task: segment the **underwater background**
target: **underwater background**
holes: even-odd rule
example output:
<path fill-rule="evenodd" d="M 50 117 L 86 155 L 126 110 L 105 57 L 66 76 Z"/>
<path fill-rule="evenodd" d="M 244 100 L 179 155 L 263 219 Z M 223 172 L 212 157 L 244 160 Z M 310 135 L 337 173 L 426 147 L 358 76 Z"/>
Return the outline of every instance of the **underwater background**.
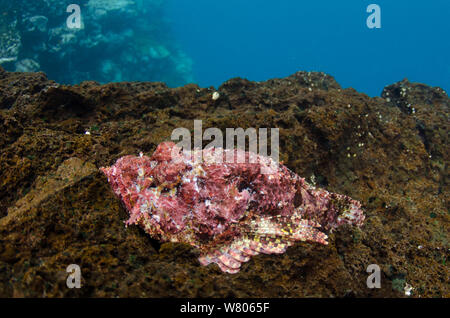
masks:
<path fill-rule="evenodd" d="M 449 1 L 309 1 L 101 0 L 0 0 L 0 297 L 432 297 L 449 298 L 450 169 L 449 124 L 449 88 Z M 196 246 L 171 242 L 131 224 L 125 227 L 133 200 L 123 204 L 100 168 L 110 167 L 125 156 L 139 160 L 152 156 L 178 127 L 192 134 L 195 120 L 202 120 L 203 129 L 216 128 L 223 133 L 228 128 L 279 128 L 279 160 L 312 187 L 347 196 L 361 203 L 361 210 L 330 200 L 348 219 L 357 210 L 356 227 L 345 224 L 332 231 L 320 222 L 329 243 L 297 242 L 278 255 L 263 255 L 275 237 L 258 237 L 260 252 L 249 260 L 222 249 L 224 260 L 206 265 L 211 259 L 200 258 Z M 189 205 L 190 195 L 179 195 L 174 170 L 162 167 L 159 175 L 163 193 Z M 381 9 L 381 28 L 369 28 L 367 7 L 375 2 Z M 307 194 L 275 188 L 298 203 L 314 201 Z M 221 248 L 221 242 L 201 235 L 200 226 L 180 239 L 199 238 Z M 79 266 L 78 288 L 68 284 L 71 265 Z M 141 185 L 129 182 L 123 193 L 141 193 Z M 379 274 L 380 286 L 368 284 L 372 267 Z M 234 192 L 244 193 L 249 182 L 241 182 Z M 233 266 L 233 274 L 221 270 L 226 263 Z M 142 177 L 141 167 L 132 166 L 137 172 L 129 175 Z M 217 213 L 217 231 L 224 214 Z M 238 219 L 238 230 L 249 231 Z M 163 209 L 163 221 L 173 217 Z M 264 198 L 253 202 L 264 204 Z M 144 214 L 150 211 L 141 205 Z"/>
<path fill-rule="evenodd" d="M 450 68 L 449 57 L 450 49 L 448 17 L 450 13 L 450 1 L 436 0 L 425 2 L 419 0 L 373 1 L 350 0 L 344 1 L 319 0 L 315 1 L 296 1 L 288 0 L 272 1 L 240 0 L 220 1 L 184 1 L 170 0 L 169 5 L 169 14 L 176 35 L 186 52 L 194 61 L 193 73 L 200 85 L 219 85 L 226 79 L 238 76 L 258 81 L 287 76 L 296 70 L 321 71 L 334 76 L 343 87 L 352 87 L 371 96 L 378 96 L 385 85 L 405 78 L 440 86 L 445 89 L 450 89 Z M 371 14 L 366 12 L 367 5 L 377 3 L 381 9 L 381 29 L 368 29 L 365 19 Z"/>
<path fill-rule="evenodd" d="M 324 0 L 314 1 L 301 1 L 283 0 L 279 1 L 233 0 L 226 1 L 140 0 L 79 0 L 82 25 L 80 29 L 69 29 L 66 25 L 67 14 L 66 7 L 74 1 L 57 0 L 15 1 L 2 0 L 0 62 L 6 70 L 29 71 L 43 70 L 50 78 L 62 83 L 78 83 L 84 80 L 95 80 L 103 83 L 122 81 L 162 81 L 173 87 L 193 82 L 203 86 L 218 86 L 231 77 L 242 77 L 257 81 L 287 76 L 299 70 L 325 72 L 334 76 L 343 87 L 352 87 L 371 96 L 379 96 L 385 85 L 406 78 L 450 89 L 450 64 L 448 60 L 450 49 L 448 16 L 450 12 L 450 2 L 445 0 L 421 1 L 417 0 L 377 1 L 381 9 L 381 28 L 368 29 L 366 21 L 370 14 L 365 10 L 373 1 L 353 0 L 342 2 Z"/>

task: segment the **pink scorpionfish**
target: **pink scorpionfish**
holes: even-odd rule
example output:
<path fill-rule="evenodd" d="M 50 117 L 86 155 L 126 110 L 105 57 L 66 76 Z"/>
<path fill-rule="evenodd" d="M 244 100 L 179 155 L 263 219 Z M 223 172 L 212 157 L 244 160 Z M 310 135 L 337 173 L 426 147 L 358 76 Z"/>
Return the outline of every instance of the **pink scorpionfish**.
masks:
<path fill-rule="evenodd" d="M 200 250 L 199 262 L 204 266 L 215 262 L 223 272 L 237 273 L 242 263 L 249 261 L 250 257 L 260 253 L 271 254 L 280 254 L 297 241 L 306 241 L 327 244 L 327 236 L 324 232 L 332 230 L 344 224 L 362 225 L 364 218 L 360 203 L 344 195 L 337 194 L 313 187 L 300 177 L 281 164 L 277 164 L 270 158 L 236 149 L 209 148 L 202 150 L 184 151 L 172 142 L 164 142 L 159 145 L 151 157 L 141 155 L 137 157 L 131 155 L 120 158 L 113 166 L 101 169 L 106 176 L 114 191 L 131 215 L 126 225 L 136 224 L 140 226 L 153 238 L 163 241 L 188 243 Z M 229 159 L 230 151 L 235 157 L 231 164 Z M 203 160 L 198 160 L 199 154 Z"/>

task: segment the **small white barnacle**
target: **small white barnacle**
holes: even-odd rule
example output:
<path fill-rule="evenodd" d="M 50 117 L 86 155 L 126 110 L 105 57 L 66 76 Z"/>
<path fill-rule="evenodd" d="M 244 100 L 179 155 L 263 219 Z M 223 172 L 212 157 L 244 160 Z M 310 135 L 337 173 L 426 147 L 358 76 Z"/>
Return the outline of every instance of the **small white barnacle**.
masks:
<path fill-rule="evenodd" d="M 411 296 L 411 294 L 414 288 L 409 284 L 407 282 L 404 287 L 404 290 L 405 296 Z"/>
<path fill-rule="evenodd" d="M 215 100 L 219 99 L 220 98 L 220 94 L 216 91 L 212 94 L 212 99 Z"/>

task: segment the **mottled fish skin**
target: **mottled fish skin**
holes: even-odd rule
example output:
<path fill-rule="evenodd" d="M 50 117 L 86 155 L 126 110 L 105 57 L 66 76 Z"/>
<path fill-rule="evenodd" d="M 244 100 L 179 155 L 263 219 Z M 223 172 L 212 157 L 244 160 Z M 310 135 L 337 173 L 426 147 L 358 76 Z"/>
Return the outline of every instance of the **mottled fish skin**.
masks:
<path fill-rule="evenodd" d="M 313 187 L 300 177 L 281 164 L 273 170 L 274 163 L 271 158 L 261 156 L 235 149 L 231 150 L 216 148 L 184 152 L 172 142 L 164 142 L 159 145 L 152 156 L 126 156 L 121 158 L 111 167 L 101 168 L 115 192 L 131 215 L 125 225 L 139 224 L 150 236 L 163 241 L 188 243 L 200 250 L 199 262 L 203 267 L 215 262 L 223 272 L 233 274 L 239 272 L 241 265 L 260 253 L 269 254 L 280 254 L 297 241 L 315 242 L 321 244 L 327 244 L 327 236 L 324 231 L 331 231 L 344 224 L 363 225 L 364 217 L 360 203 L 344 195 L 337 194 Z M 236 158 L 242 156 L 246 159 L 244 163 L 226 162 L 225 158 L 232 151 Z M 203 163 L 194 160 L 199 153 L 204 157 Z M 258 160 L 254 163 L 249 163 L 249 156 L 255 156 Z"/>

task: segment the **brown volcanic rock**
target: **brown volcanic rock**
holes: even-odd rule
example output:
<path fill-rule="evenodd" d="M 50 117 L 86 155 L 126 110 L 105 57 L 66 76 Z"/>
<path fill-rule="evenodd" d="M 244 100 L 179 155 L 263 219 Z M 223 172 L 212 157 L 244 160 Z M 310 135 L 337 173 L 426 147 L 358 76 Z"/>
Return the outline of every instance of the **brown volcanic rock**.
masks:
<path fill-rule="evenodd" d="M 441 89 L 403 81 L 386 87 L 381 98 L 371 98 L 352 89 L 343 89 L 329 76 L 322 73 L 299 72 L 289 77 L 257 83 L 241 79 L 228 80 L 218 89 L 221 98 L 212 100 L 213 89 L 189 85 L 172 89 L 161 83 L 118 83 L 103 85 L 88 81 L 76 86 L 63 86 L 47 80 L 42 73 L 8 73 L 0 69 L 0 265 L 0 296 L 68 297 L 75 296 L 107 297 L 202 296 L 324 297 L 337 296 L 404 296 L 403 287 L 407 283 L 414 287 L 413 296 L 449 298 L 448 237 L 449 232 L 448 135 L 449 98 Z M 203 119 L 203 128 L 280 127 L 280 160 L 301 176 L 331 191 L 346 194 L 363 202 L 367 218 L 361 230 L 347 227 L 331 234 L 328 247 L 298 243 L 282 255 L 259 255 L 244 265 L 237 275 L 224 275 L 216 266 L 200 267 L 193 249 L 183 245 L 167 243 L 160 245 L 136 227 L 125 228 L 126 212 L 112 192 L 105 177 L 95 168 L 110 165 L 123 155 L 142 152 L 150 154 L 160 142 L 170 139 L 172 129 L 182 127 L 193 129 L 193 119 Z M 82 288 L 74 291 L 65 286 L 68 264 L 79 264 L 82 272 Z M 381 289 L 367 289 L 368 264 L 378 264 L 382 271 Z"/>

